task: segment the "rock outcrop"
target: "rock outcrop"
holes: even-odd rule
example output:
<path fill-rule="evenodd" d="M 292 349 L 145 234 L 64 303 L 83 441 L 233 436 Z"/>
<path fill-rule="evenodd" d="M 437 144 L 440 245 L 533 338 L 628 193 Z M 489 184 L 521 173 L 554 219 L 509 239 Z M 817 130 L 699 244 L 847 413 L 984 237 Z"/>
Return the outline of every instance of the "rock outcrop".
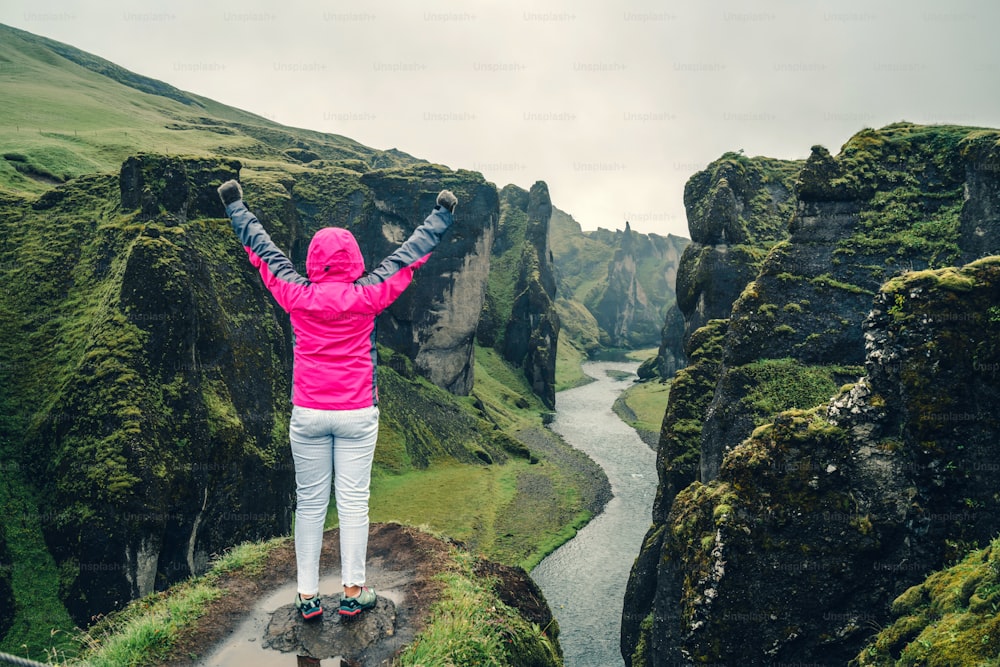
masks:
<path fill-rule="evenodd" d="M 628 665 L 663 665 L 695 661 L 753 665 L 795 661 L 844 664 L 861 649 L 869 626 L 887 621 L 890 600 L 969 545 L 984 544 L 1000 527 L 993 518 L 996 486 L 979 473 L 998 427 L 982 408 L 997 392 L 991 369 L 996 337 L 988 313 L 997 288 L 997 265 L 990 260 L 958 270 L 924 271 L 1000 245 L 988 222 L 972 222 L 990 211 L 1000 170 L 995 168 L 996 133 L 949 127 L 926 128 L 902 124 L 856 134 L 836 158 L 818 146 L 798 174 L 789 239 L 772 245 L 754 280 L 741 287 L 726 328 L 714 325 L 690 338 L 701 350 L 674 384 L 661 435 L 658 464 L 661 481 L 651 527 L 630 578 L 621 647 Z M 678 303 L 697 319 L 707 313 L 678 278 Z M 712 207 L 724 214 L 734 208 L 721 187 Z M 962 231 L 972 229 L 976 248 L 960 247 Z M 866 376 L 826 404 L 827 398 L 866 371 Z M 729 238 L 735 227 L 721 223 L 718 234 Z M 695 218 L 692 237 L 707 231 Z M 688 374 L 708 370 L 696 383 Z"/>
<path fill-rule="evenodd" d="M 667 311 L 660 335 L 660 343 L 655 360 L 657 375 L 663 379 L 672 378 L 676 373 L 687 365 L 688 361 L 684 346 L 685 321 L 683 315 L 678 306 L 674 304 Z"/>
<path fill-rule="evenodd" d="M 432 209 L 440 188 L 451 188 L 459 199 L 455 226 L 435 252 L 430 262 L 418 272 L 413 284 L 379 321 L 379 340 L 385 345 L 410 357 L 420 373 L 442 388 L 459 395 L 470 394 L 473 384 L 473 343 L 486 291 L 490 265 L 490 253 L 499 218 L 499 204 L 496 189 L 476 173 L 464 171 L 452 172 L 431 166 L 419 166 L 406 169 L 369 172 L 361 176 L 361 184 L 369 189 L 372 205 L 358 227 L 359 243 L 366 258 L 375 263 L 395 249 Z"/>
<path fill-rule="evenodd" d="M 555 366 L 560 324 L 555 308 L 556 285 L 549 242 L 549 224 L 552 214 L 552 204 L 546 183 L 539 181 L 527 192 L 510 184 L 501 191 L 501 212 L 499 230 L 492 250 L 494 267 L 479 322 L 477 336 L 482 345 L 496 348 L 507 361 L 522 369 L 533 391 L 550 408 L 555 407 Z"/>
<path fill-rule="evenodd" d="M 603 331 L 607 333 L 609 345 L 613 347 L 634 348 L 655 344 L 660 338 L 666 312 L 673 304 L 673 291 L 681 255 L 688 241 L 678 237 L 635 233 L 627 220 L 624 231 L 613 233 L 600 229 L 592 234 L 595 239 L 602 240 L 616 250 L 607 267 L 607 278 L 599 283 L 600 288 L 586 302 Z"/>
<path fill-rule="evenodd" d="M 1000 188 L 998 174 L 1000 167 L 1000 150 L 991 131 L 969 137 L 962 145 L 962 154 L 965 171 L 964 185 L 967 202 L 962 208 L 959 235 L 959 245 L 962 251 L 962 260 L 968 262 L 996 252 L 996 239 L 1000 238 Z"/>
<path fill-rule="evenodd" d="M 956 239 L 963 207 L 966 169 L 962 155 L 967 131 L 934 130 L 902 125 L 878 131 L 865 130 L 851 139 L 835 159 L 823 147 L 814 147 L 797 181 L 797 208 L 790 222 L 790 238 L 771 249 L 754 280 L 733 305 L 722 374 L 703 430 L 701 480 L 713 479 L 726 451 L 738 445 L 760 422 L 776 412 L 768 401 L 761 404 L 751 395 L 765 377 L 774 377 L 777 360 L 795 359 L 782 370 L 782 408 L 808 408 L 828 396 L 832 388 L 856 377 L 864 355 L 861 324 L 882 281 L 898 272 L 946 265 L 960 260 Z M 979 204 L 970 198 L 967 208 L 975 209 Z"/>
<path fill-rule="evenodd" d="M 686 338 L 711 319 L 728 319 L 733 304 L 758 271 L 768 248 L 788 237 L 788 219 L 794 207 L 793 179 L 801 167 L 801 162 L 775 160 L 761 157 L 749 158 L 740 154 L 728 153 L 690 178 L 685 187 L 684 199 L 692 241 L 684 250 L 677 273 L 676 284 L 677 303 L 685 319 Z"/>
<path fill-rule="evenodd" d="M 960 545 L 985 544 L 997 533 L 1000 483 L 991 472 L 1000 422 L 990 409 L 1000 394 L 1000 341 L 987 313 L 1000 295 L 1000 260 L 990 259 L 956 270 L 929 271 L 889 283 L 879 295 L 865 324 L 867 374 L 817 410 L 784 412 L 727 455 L 716 481 L 693 484 L 678 494 L 666 520 L 652 627 L 650 665 L 674 664 L 682 660 L 762 665 L 778 661 L 846 664 L 867 640 L 871 627 L 885 624 L 892 599 L 959 554 Z"/>

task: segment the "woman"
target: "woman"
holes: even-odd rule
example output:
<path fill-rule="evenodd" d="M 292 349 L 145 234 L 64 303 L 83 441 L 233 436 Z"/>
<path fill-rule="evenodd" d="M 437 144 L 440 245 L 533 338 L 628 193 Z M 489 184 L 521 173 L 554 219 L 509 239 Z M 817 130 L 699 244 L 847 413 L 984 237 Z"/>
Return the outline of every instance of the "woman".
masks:
<path fill-rule="evenodd" d="M 304 619 L 320 618 L 324 612 L 319 594 L 319 562 L 332 476 L 340 527 L 341 568 L 344 591 L 338 614 L 351 617 L 376 605 L 377 594 L 365 585 L 365 568 L 369 527 L 368 510 L 370 475 L 378 431 L 375 318 L 410 285 L 415 270 L 425 263 L 452 223 L 457 198 L 447 189 L 438 194 L 436 208 L 404 243 L 370 273 L 365 273 L 362 255 L 354 237 L 347 229 L 331 227 L 320 229 L 311 240 L 306 259 L 306 277 L 301 276 L 242 201 L 242 188 L 232 179 L 217 188 L 235 232 L 277 303 L 289 314 L 294 333 L 293 406 L 290 423 L 290 439 L 296 475 L 297 498 L 295 532 L 297 591 L 295 605 Z"/>

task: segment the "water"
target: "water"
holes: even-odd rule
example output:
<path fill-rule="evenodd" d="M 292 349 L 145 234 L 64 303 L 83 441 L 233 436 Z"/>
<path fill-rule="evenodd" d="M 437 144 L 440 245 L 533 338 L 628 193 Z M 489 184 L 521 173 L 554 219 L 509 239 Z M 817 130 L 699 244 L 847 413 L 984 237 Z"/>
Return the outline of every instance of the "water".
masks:
<path fill-rule="evenodd" d="M 611 409 L 615 400 L 635 377 L 636 363 L 587 362 L 582 369 L 597 381 L 558 394 L 556 416 L 550 427 L 570 445 L 585 452 L 603 468 L 610 482 L 614 496 L 600 515 L 581 530 L 576 536 L 542 561 L 530 574 L 540 587 L 560 626 L 560 643 L 564 652 L 566 667 L 613 667 L 625 665 L 620 653 L 620 630 L 624 593 L 630 571 L 651 521 L 651 511 L 657 484 L 654 452 Z M 631 376 L 619 381 L 608 376 L 608 371 L 624 371 Z"/>

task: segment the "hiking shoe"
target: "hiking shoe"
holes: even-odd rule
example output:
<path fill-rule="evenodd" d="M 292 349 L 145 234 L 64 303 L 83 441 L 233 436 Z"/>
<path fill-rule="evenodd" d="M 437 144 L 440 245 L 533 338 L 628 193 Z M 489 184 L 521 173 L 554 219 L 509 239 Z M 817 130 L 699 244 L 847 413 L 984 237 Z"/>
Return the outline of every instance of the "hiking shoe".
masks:
<path fill-rule="evenodd" d="M 295 606 L 301 614 L 304 620 L 308 620 L 323 616 L 323 610 L 320 597 L 318 594 L 308 599 L 303 599 L 298 593 L 295 600 Z"/>
<path fill-rule="evenodd" d="M 376 605 L 377 597 L 375 592 L 366 587 L 362 587 L 361 593 L 354 597 L 343 596 L 340 603 L 339 610 L 340 615 L 349 617 L 357 615 L 363 610 L 372 608 Z"/>

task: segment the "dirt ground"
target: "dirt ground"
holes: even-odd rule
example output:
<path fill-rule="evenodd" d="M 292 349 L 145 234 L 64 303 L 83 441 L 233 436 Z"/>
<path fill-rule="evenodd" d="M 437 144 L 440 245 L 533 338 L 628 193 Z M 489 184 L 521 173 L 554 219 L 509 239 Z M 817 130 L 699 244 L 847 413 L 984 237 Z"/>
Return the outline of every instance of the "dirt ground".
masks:
<path fill-rule="evenodd" d="M 434 578 L 448 566 L 450 549 L 461 545 L 434 537 L 415 528 L 393 523 L 371 524 L 367 567 L 369 580 L 378 589 L 379 575 L 392 576 L 395 607 L 395 633 L 389 642 L 372 652 L 369 661 L 372 665 L 383 665 L 423 628 L 427 610 L 439 599 L 441 584 Z M 234 640 L 254 643 L 262 664 L 292 664 L 286 660 L 275 660 L 279 652 L 259 647 L 261 636 L 242 636 L 244 621 L 252 615 L 258 603 L 277 589 L 294 585 L 296 572 L 294 546 L 290 543 L 272 550 L 261 573 L 252 576 L 237 574 L 224 579 L 219 585 L 224 594 L 212 603 L 196 627 L 181 638 L 168 660 L 160 664 L 172 667 L 195 667 L 215 649 Z M 524 618 L 548 629 L 551 636 L 558 636 L 558 628 L 539 588 L 522 569 L 480 559 L 475 568 L 477 575 L 496 579 L 495 590 L 502 601 L 518 610 Z M 321 579 L 333 571 L 339 572 L 339 530 L 326 531 L 321 566 Z M 316 665 L 320 662 L 300 658 L 298 665 Z M 320 590 L 325 597 L 335 592 Z"/>
<path fill-rule="evenodd" d="M 375 582 L 380 569 L 406 573 L 407 577 L 397 588 L 402 590 L 402 601 L 396 605 L 397 625 L 406 627 L 410 636 L 420 631 L 426 614 L 420 613 L 438 600 L 440 583 L 433 580 L 447 565 L 449 550 L 453 545 L 410 527 L 394 524 L 371 524 L 368 557 L 369 579 Z M 272 551 L 261 573 L 252 576 L 237 574 L 223 579 L 219 585 L 224 594 L 211 603 L 196 627 L 181 638 L 168 660 L 161 664 L 173 667 L 191 667 L 234 632 L 260 599 L 275 589 L 294 582 L 296 574 L 294 547 L 290 542 Z M 339 569 L 339 530 L 330 530 L 325 535 L 321 566 L 324 571 L 331 568 Z"/>

